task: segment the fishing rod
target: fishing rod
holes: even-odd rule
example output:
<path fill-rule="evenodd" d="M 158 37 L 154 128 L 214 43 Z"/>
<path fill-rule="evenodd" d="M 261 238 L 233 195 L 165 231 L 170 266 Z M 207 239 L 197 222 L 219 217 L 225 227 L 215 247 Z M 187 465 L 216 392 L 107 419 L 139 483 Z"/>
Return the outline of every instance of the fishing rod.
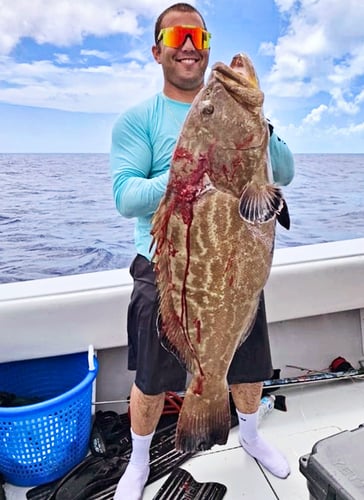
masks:
<path fill-rule="evenodd" d="M 276 378 L 263 381 L 263 389 L 275 389 L 295 385 L 304 385 L 316 383 L 332 382 L 333 381 L 349 379 L 360 379 L 364 377 L 364 368 L 354 369 L 336 372 L 312 370 L 292 365 L 285 365 L 289 367 L 303 370 L 309 373 L 292 377 Z M 93 402 L 93 405 L 114 404 L 124 403 L 128 404 L 130 399 L 121 399 L 119 400 L 103 401 Z M 186 391 L 178 391 L 180 392 L 172 393 L 182 398 L 186 395 Z M 167 398 L 169 393 L 167 392 Z"/>

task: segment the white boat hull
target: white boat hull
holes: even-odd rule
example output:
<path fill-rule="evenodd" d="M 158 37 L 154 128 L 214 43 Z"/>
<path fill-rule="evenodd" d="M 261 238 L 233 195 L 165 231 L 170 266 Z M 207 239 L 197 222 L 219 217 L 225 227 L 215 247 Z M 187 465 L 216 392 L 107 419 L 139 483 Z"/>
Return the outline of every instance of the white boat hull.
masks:
<path fill-rule="evenodd" d="M 57 355 L 87 350 L 89 344 L 93 344 L 97 352 L 100 367 L 96 386 L 95 403 L 126 400 L 134 376 L 126 370 L 127 347 L 126 316 L 132 283 L 127 269 L 118 270 L 0 285 L 0 307 L 1 337 L 0 362 Z M 276 250 L 271 275 L 265 290 L 267 314 L 274 368 L 281 368 L 281 376 L 297 376 L 297 369 L 286 368 L 287 364 L 321 370 L 327 368 L 334 358 L 342 355 L 357 369 L 360 358 L 364 358 L 363 344 L 364 322 L 364 238 L 353 240 Z M 308 496 L 305 480 L 298 470 L 298 457 L 309 452 L 316 441 L 341 430 L 354 428 L 363 422 L 364 398 L 362 381 L 344 381 L 310 387 L 286 388 L 280 391 L 287 396 L 288 413 L 274 411 L 262 428 L 262 432 L 287 455 L 292 465 L 292 475 L 285 481 L 265 476 L 255 462 L 240 449 L 235 430 L 232 431 L 227 444 L 192 458 L 184 466 L 199 481 L 220 481 L 228 486 L 227 500 L 242 498 L 257 500 L 279 498 L 283 500 L 306 500 Z M 7 486 L 7 499 L 25 499 L 25 489 Z M 152 499 L 163 479 L 145 489 L 144 500 Z M 99 409 L 112 409 L 121 412 L 126 410 L 125 403 L 100 404 Z"/>

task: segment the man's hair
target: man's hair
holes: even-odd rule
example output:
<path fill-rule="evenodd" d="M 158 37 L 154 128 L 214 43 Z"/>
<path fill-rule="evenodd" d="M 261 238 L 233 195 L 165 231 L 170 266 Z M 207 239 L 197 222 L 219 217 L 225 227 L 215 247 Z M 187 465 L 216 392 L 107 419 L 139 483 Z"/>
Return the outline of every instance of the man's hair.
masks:
<path fill-rule="evenodd" d="M 203 17 L 197 9 L 191 5 L 187 3 L 176 3 L 164 10 L 159 16 L 156 21 L 154 33 L 155 43 L 156 45 L 158 42 L 158 36 L 161 29 L 161 25 L 164 18 L 168 13 L 173 11 L 184 12 L 193 12 L 199 15 L 202 21 L 204 29 L 206 29 L 206 25 Z"/>

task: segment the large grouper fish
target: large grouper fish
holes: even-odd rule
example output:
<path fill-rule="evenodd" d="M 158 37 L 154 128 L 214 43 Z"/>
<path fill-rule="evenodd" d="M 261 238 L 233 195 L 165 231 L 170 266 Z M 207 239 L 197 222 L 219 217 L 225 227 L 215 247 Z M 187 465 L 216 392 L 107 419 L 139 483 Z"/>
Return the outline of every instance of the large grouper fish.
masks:
<path fill-rule="evenodd" d="M 176 449 L 184 451 L 208 450 L 215 444 L 226 444 L 231 422 L 227 373 L 235 351 L 247 337 L 255 320 L 260 296 L 270 272 L 273 255 L 276 219 L 289 229 L 289 214 L 280 189 L 271 183 L 268 147 L 269 131 L 262 107 L 264 99 L 253 64 L 245 54 L 237 54 L 229 66 L 219 62 L 213 66 L 207 83 L 194 100 L 185 121 L 174 151 L 167 188 L 153 219 L 152 230 L 155 266 L 160 297 L 160 334 L 163 345 L 173 353 L 192 375 L 179 416 L 176 433 Z"/>

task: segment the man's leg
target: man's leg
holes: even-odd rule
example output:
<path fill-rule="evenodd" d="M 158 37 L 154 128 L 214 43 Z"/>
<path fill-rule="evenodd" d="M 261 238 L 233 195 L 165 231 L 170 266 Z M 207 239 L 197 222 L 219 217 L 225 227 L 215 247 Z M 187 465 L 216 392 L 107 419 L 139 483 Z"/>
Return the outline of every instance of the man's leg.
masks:
<path fill-rule="evenodd" d="M 274 475 L 280 478 L 286 478 L 290 473 L 290 467 L 285 457 L 277 450 L 268 443 L 258 432 L 258 415 L 263 385 L 260 381 L 255 383 L 244 383 L 231 385 L 231 392 L 237 412 L 239 420 L 239 439 L 241 444 L 245 451 L 259 462 L 263 466 Z"/>
<path fill-rule="evenodd" d="M 164 406 L 165 394 L 163 393 L 156 395 L 146 395 L 134 384 L 131 391 L 130 400 L 130 405 L 131 427 L 136 434 L 144 436 L 154 432 L 162 413 Z"/>
<path fill-rule="evenodd" d="M 290 472 L 289 465 L 284 457 L 260 436 L 257 429 L 258 421 L 258 414 L 263 385 L 262 381 L 271 377 L 273 371 L 272 366 L 264 299 L 264 295 L 262 292 L 254 325 L 249 336 L 236 352 L 229 369 L 228 379 L 239 420 L 239 439 L 243 448 L 261 464 L 273 474 L 282 478 L 287 477 Z"/>
<path fill-rule="evenodd" d="M 171 353 L 161 346 L 157 328 L 157 321 L 159 306 L 158 292 L 155 283 L 155 276 L 152 264 L 139 254 L 134 260 L 131 266 L 130 271 L 134 281 L 134 286 L 128 310 L 128 344 L 129 348 L 128 363 L 129 370 L 136 370 L 135 381 L 130 394 L 131 431 L 132 439 L 132 454 L 127 468 L 120 480 L 114 498 L 116 500 L 138 500 L 142 498 L 143 490 L 149 474 L 149 450 L 152 439 L 164 407 L 165 391 L 170 390 L 179 391 L 185 389 L 186 372 Z"/>
<path fill-rule="evenodd" d="M 118 484 L 114 498 L 116 500 L 140 500 L 149 474 L 149 451 L 151 442 L 156 428 L 162 413 L 164 405 L 164 393 L 156 395 L 146 395 L 134 384 L 131 391 L 130 400 L 131 429 L 132 439 L 132 452 L 129 463 L 125 471 Z"/>

